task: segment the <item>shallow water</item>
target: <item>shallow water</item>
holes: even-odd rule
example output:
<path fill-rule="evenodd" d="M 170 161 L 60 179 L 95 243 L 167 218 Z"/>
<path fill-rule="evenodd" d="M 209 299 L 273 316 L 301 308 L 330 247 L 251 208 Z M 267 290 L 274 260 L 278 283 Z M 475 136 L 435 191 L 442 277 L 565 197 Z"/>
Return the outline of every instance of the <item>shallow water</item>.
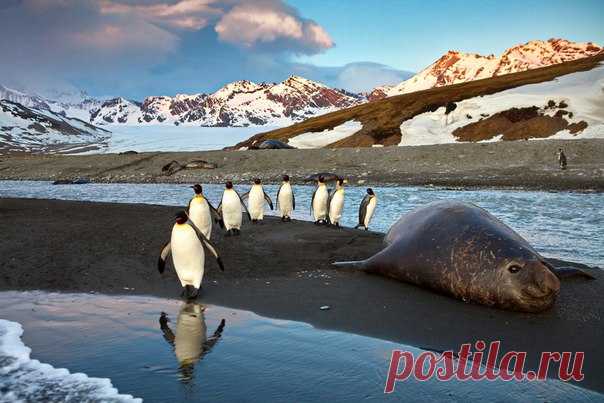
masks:
<path fill-rule="evenodd" d="M 303 323 L 265 318 L 250 312 L 210 305 L 192 304 L 157 298 L 33 292 L 1 292 L 0 297 L 0 317 L 23 324 L 22 342 L 32 349 L 31 358 L 53 365 L 38 364 L 21 354 L 20 364 L 7 369 L 7 363 L 21 346 L 19 339 L 7 337 L 6 330 L 17 325 L 0 321 L 0 400 L 12 401 L 15 396 L 27 400 L 63 401 L 66 384 L 74 401 L 82 401 L 86 393 L 92 401 L 131 401 L 111 390 L 108 378 L 119 393 L 132 395 L 150 402 L 207 401 L 332 401 L 380 401 L 385 400 L 426 401 L 430 400 L 483 401 L 603 401 L 601 394 L 555 380 L 527 382 L 466 382 L 429 380 L 425 382 L 410 380 L 398 383 L 393 394 L 386 397 L 383 392 L 391 350 L 401 349 L 419 353 L 417 348 L 357 335 L 316 329 Z M 170 331 L 160 329 L 159 319 L 162 312 L 168 314 Z M 210 339 L 223 318 L 226 322 L 219 339 Z M 67 369 L 101 379 L 92 379 L 57 370 L 52 367 Z M 93 388 L 101 384 L 103 395 Z M 36 367 L 37 373 L 27 372 L 29 367 Z"/>
<path fill-rule="evenodd" d="M 433 201 L 445 199 L 455 199 L 474 203 L 486 209 L 509 225 L 527 239 L 544 255 L 582 263 L 604 267 L 604 193 L 585 193 L 506 190 L 448 190 L 432 187 L 373 187 L 379 199 L 377 208 L 370 229 L 385 232 L 402 214 Z M 186 206 L 192 193 L 188 185 L 178 184 L 97 184 L 52 186 L 50 182 L 38 181 L 0 181 L 0 197 L 23 197 L 131 203 L 141 203 Z M 344 226 L 355 226 L 358 221 L 358 206 L 365 193 L 365 187 L 350 186 L 346 188 L 345 210 L 342 222 Z M 309 206 L 314 186 L 294 186 L 297 209 L 293 215 L 295 219 L 311 220 Z M 204 185 L 204 193 L 217 206 L 223 190 L 223 185 Z M 274 201 L 278 186 L 266 184 L 265 189 Z M 250 186 L 238 186 L 237 189 L 242 195 Z"/>

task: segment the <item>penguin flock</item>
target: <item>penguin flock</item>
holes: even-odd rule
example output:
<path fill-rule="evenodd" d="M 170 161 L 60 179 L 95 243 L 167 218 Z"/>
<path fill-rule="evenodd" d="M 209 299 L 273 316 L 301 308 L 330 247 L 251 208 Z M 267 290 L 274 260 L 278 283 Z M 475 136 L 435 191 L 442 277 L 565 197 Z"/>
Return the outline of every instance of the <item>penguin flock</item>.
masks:
<path fill-rule="evenodd" d="M 194 193 L 185 211 L 181 211 L 176 214 L 169 241 L 161 248 L 157 265 L 158 271 L 163 274 L 169 254 L 171 254 L 174 268 L 183 289 L 182 296 L 188 300 L 194 299 L 198 296 L 203 280 L 205 264 L 205 251 L 211 254 L 216 260 L 220 269 L 224 271 L 224 266 L 216 247 L 211 241 L 213 224 L 218 224 L 227 237 L 240 235 L 244 212 L 253 225 L 263 221 L 265 205 L 274 210 L 273 202 L 269 195 L 265 192 L 260 179 L 256 177 L 250 190 L 242 195 L 235 190 L 232 181 L 226 182 L 222 197 L 218 207 L 214 207 L 204 195 L 202 186 L 198 184 L 191 186 Z M 335 176 L 335 189 L 328 189 L 324 176 L 319 175 L 316 180 L 316 187 L 312 195 L 310 211 L 316 225 L 330 225 L 339 228 L 344 209 L 345 189 L 346 179 Z M 281 184 L 276 195 L 276 200 L 282 222 L 290 222 L 292 211 L 296 209 L 295 195 L 288 175 L 283 175 Z M 377 197 L 372 189 L 368 188 L 359 208 L 357 228 L 368 229 L 377 205 Z"/>

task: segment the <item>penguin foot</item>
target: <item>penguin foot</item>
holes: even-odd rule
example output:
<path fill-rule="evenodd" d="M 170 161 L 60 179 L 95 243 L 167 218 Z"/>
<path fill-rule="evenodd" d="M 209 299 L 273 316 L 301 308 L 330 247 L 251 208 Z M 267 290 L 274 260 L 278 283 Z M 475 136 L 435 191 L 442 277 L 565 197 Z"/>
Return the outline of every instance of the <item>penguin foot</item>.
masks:
<path fill-rule="evenodd" d="M 233 234 L 232 229 L 231 229 L 227 230 L 227 231 L 225 235 L 225 237 L 231 237 Z"/>
<path fill-rule="evenodd" d="M 199 291 L 198 289 L 191 285 L 186 285 L 184 288 L 183 292 L 184 296 L 187 300 L 191 300 L 197 298 Z"/>
<path fill-rule="evenodd" d="M 256 219 L 252 219 L 251 222 L 253 224 L 255 224 L 259 221 Z"/>
<path fill-rule="evenodd" d="M 240 234 L 240 230 L 238 229 L 232 229 L 234 237 L 235 236 L 239 236 Z"/>

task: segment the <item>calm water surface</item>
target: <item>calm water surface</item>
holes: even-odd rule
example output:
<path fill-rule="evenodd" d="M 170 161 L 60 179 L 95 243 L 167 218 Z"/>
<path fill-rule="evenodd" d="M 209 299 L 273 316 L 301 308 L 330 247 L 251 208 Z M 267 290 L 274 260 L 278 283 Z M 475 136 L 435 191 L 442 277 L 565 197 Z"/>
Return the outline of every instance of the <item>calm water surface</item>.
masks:
<path fill-rule="evenodd" d="M 333 402 L 368 401 L 461 401 L 465 402 L 504 401 L 533 402 L 602 401 L 603 395 L 555 380 L 536 382 L 443 382 L 435 380 L 399 382 L 393 395 L 384 396 L 383 392 L 390 354 L 393 349 L 404 349 L 419 353 L 417 348 L 357 335 L 316 329 L 308 324 L 262 317 L 250 312 L 216 306 L 147 297 L 114 296 L 33 292 L 1 292 L 0 297 L 0 317 L 12 322 L 0 321 L 0 401 L 13 401 L 18 398 L 27 401 L 134 401 L 137 397 L 149 402 L 208 401 L 229 402 L 237 401 L 282 402 L 328 401 Z M 159 320 L 163 311 L 170 320 L 162 331 Z M 224 323 L 220 338 L 212 338 L 223 319 Z M 20 322 L 25 332 L 19 337 L 18 326 L 15 322 Z"/>

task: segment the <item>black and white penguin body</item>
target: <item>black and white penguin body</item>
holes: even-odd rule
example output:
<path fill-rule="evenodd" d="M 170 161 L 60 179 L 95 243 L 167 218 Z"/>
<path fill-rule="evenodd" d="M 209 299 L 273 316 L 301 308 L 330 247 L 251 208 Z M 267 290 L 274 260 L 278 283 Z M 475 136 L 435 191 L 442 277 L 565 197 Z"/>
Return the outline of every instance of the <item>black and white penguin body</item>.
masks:
<path fill-rule="evenodd" d="M 293 210 L 295 210 L 295 197 L 291 186 L 290 179 L 288 175 L 284 175 L 282 183 L 277 193 L 277 201 L 278 207 L 280 211 L 282 221 L 292 221 L 290 216 Z"/>
<path fill-rule="evenodd" d="M 176 222 L 172 229 L 170 241 L 162 249 L 158 261 L 158 269 L 160 273 L 164 273 L 167 257 L 171 252 L 174 267 L 183 288 L 183 294 L 188 299 L 196 298 L 203 280 L 205 265 L 205 248 L 215 257 L 222 271 L 224 268 L 221 259 L 216 249 L 209 240 L 195 225 L 189 218 L 184 211 L 176 214 Z"/>
<path fill-rule="evenodd" d="M 243 198 L 248 197 L 248 209 L 252 223 L 263 220 L 264 214 L 264 207 L 265 203 L 269 205 L 270 209 L 273 210 L 273 205 L 272 201 L 269 196 L 265 193 L 260 179 L 256 178 L 249 192 L 246 193 L 242 196 Z"/>
<path fill-rule="evenodd" d="M 328 209 L 329 193 L 323 178 L 321 175 L 318 179 L 317 186 L 313 194 L 311 202 L 311 211 L 313 215 L 316 224 L 327 224 L 329 210 Z"/>
<path fill-rule="evenodd" d="M 233 187 L 232 181 L 226 183 L 221 202 L 218 208 L 219 213 L 221 213 L 225 228 L 227 231 L 227 235 L 238 235 L 242 224 L 242 208 L 244 209 L 251 221 L 250 214 L 241 197 Z"/>
<path fill-rule="evenodd" d="M 359 207 L 359 220 L 358 225 L 354 228 L 358 228 L 362 227 L 367 230 L 376 208 L 377 204 L 377 197 L 371 188 L 367 188 L 367 193 L 363 199 Z"/>

